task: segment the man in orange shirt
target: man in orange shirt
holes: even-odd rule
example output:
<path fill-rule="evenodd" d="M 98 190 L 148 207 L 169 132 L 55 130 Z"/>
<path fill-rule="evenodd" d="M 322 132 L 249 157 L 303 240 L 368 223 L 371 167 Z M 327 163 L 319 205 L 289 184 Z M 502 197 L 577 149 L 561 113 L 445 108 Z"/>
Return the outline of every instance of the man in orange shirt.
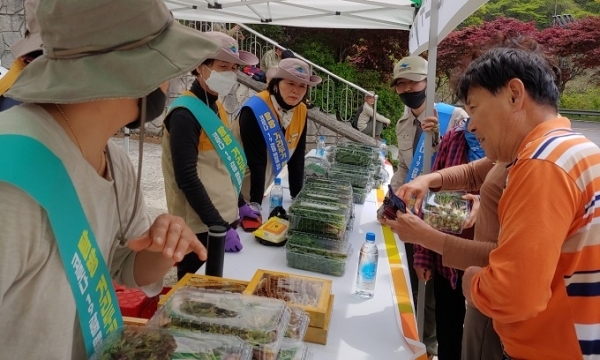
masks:
<path fill-rule="evenodd" d="M 600 224 L 600 149 L 583 136 L 572 131 L 569 120 L 558 115 L 557 108 L 559 93 L 554 81 L 557 70 L 545 57 L 523 50 L 500 48 L 490 51 L 473 62 L 460 79 L 458 94 L 470 116 L 469 130 L 476 135 L 487 154 L 501 162 L 510 162 L 507 182 L 498 210 L 501 229 L 497 248 L 491 252 L 488 267 L 467 267 L 463 279 L 463 290 L 467 301 L 491 318 L 504 346 L 506 359 L 540 359 L 549 360 L 596 359 L 600 357 Z"/>

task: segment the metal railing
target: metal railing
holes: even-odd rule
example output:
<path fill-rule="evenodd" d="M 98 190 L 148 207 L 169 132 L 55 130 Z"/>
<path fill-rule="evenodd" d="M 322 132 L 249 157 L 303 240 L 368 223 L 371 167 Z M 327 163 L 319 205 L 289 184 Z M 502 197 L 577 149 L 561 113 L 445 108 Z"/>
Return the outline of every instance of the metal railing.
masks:
<path fill-rule="evenodd" d="M 587 110 L 565 109 L 559 109 L 559 113 L 564 116 L 571 120 L 580 121 L 600 121 L 600 111 L 596 110 Z"/>
<path fill-rule="evenodd" d="M 308 98 L 314 105 L 319 107 L 322 112 L 335 115 L 337 120 L 345 122 L 352 121 L 357 108 L 362 105 L 367 94 L 374 96 L 375 100 L 373 107 L 374 113 L 376 113 L 378 95 L 346 80 L 326 69 L 308 60 L 294 51 L 295 57 L 301 59 L 309 64 L 312 74 L 319 76 L 323 79 L 320 84 L 310 89 Z M 294 50 L 284 48 L 275 41 L 263 35 L 251 28 L 243 24 L 230 24 L 198 21 L 179 20 L 183 25 L 191 27 L 201 31 L 226 31 L 235 25 L 244 30 L 245 34 L 237 32 L 233 35 L 238 41 L 241 50 L 250 52 L 261 59 L 265 53 L 271 49 L 278 48 L 282 50 Z M 373 123 L 373 139 L 375 136 L 376 127 Z M 269 69 L 260 69 L 266 72 Z"/>

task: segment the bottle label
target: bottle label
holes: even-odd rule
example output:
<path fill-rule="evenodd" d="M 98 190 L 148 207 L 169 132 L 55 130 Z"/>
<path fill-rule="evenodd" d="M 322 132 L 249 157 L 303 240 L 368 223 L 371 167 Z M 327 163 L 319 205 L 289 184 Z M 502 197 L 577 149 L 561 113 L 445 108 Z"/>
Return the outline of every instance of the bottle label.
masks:
<path fill-rule="evenodd" d="M 270 199 L 270 207 L 273 208 L 280 206 L 282 206 L 282 197 L 278 196 L 272 196 Z"/>
<path fill-rule="evenodd" d="M 377 266 L 377 264 L 373 262 L 368 262 L 361 265 L 360 272 L 361 276 L 364 281 L 374 281 L 376 276 Z"/>

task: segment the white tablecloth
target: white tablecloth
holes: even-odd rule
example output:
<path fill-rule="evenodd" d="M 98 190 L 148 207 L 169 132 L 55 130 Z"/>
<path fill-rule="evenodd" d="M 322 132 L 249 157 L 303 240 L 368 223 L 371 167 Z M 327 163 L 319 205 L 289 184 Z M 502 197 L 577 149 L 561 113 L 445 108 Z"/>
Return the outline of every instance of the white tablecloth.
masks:
<path fill-rule="evenodd" d="M 346 271 L 344 277 L 337 277 L 286 267 L 285 247 L 270 247 L 259 244 L 250 233 L 245 233 L 242 229 L 238 229 L 244 248 L 240 253 L 225 253 L 224 278 L 250 280 L 257 269 L 265 269 L 325 278 L 333 280 L 332 292 L 336 295 L 329 329 L 327 345 L 309 344 L 314 356 L 314 360 L 340 360 L 387 359 L 404 360 L 414 359 L 425 351 L 419 351 L 415 354 L 403 336 L 399 320 L 398 307 L 395 299 L 390 267 L 382 235 L 382 228 L 376 219 L 376 194 L 374 189 L 364 205 L 356 205 L 356 218 L 350 238 L 354 251 L 346 267 Z M 379 253 L 379 258 L 375 296 L 368 300 L 358 299 L 354 295 L 358 257 L 366 232 L 375 232 Z M 396 238 L 396 244 L 401 255 L 403 264 L 406 264 L 405 245 Z M 291 202 L 288 190 L 284 188 L 284 208 L 288 209 Z M 268 198 L 265 198 L 263 216 L 266 220 L 268 209 Z M 410 281 L 405 265 L 403 265 L 406 283 L 410 289 Z M 282 184 L 287 187 L 286 175 L 282 175 Z M 205 272 L 202 267 L 198 273 Z"/>

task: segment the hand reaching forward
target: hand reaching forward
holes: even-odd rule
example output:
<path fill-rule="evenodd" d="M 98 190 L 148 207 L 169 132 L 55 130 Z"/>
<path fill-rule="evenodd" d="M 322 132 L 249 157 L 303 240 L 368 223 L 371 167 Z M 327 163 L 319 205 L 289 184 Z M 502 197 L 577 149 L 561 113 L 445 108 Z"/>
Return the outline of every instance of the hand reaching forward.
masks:
<path fill-rule="evenodd" d="M 169 258 L 176 262 L 181 261 L 185 255 L 193 251 L 199 256 L 200 260 L 206 260 L 207 254 L 206 249 L 198 239 L 191 229 L 187 226 L 182 218 L 168 214 L 163 214 L 156 218 L 148 231 L 139 237 L 128 241 L 127 245 L 132 251 L 139 252 L 143 250 L 157 253 L 162 252 L 165 258 Z"/>

